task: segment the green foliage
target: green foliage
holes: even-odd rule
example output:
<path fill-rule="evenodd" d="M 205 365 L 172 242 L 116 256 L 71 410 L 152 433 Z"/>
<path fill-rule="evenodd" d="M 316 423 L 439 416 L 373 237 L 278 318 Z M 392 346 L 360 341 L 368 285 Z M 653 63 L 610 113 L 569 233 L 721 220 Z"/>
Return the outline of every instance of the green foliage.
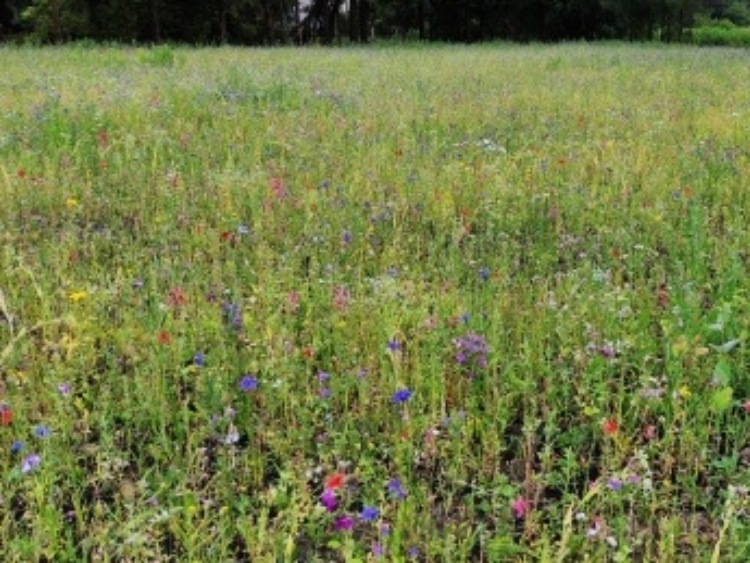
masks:
<path fill-rule="evenodd" d="M 750 47 L 750 27 L 738 27 L 728 20 L 723 20 L 715 22 L 707 23 L 693 29 L 691 33 L 692 37 L 692 42 L 697 45 L 714 46 Z"/>
<path fill-rule="evenodd" d="M 175 63 L 175 53 L 173 48 L 169 45 L 158 45 L 139 51 L 138 60 L 142 63 L 148 65 L 160 67 L 172 67 Z"/>

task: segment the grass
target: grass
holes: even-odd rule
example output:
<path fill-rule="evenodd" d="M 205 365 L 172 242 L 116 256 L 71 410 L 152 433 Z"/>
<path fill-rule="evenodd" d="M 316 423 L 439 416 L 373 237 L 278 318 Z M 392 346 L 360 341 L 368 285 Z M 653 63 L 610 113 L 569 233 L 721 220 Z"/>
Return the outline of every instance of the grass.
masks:
<path fill-rule="evenodd" d="M 750 555 L 747 488 L 750 484 L 748 230 L 750 159 L 750 100 L 748 59 L 742 51 L 687 47 L 561 45 L 351 49 L 255 49 L 3 48 L 0 88 L 0 423 L 0 549 L 3 561 L 367 561 L 746 561 Z"/>

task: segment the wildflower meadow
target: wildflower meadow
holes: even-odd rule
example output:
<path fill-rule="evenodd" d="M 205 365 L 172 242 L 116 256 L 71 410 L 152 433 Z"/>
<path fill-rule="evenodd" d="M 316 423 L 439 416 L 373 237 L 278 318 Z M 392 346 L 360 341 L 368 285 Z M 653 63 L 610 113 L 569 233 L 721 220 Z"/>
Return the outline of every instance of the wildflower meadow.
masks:
<path fill-rule="evenodd" d="M 681 46 L 572 43 L 563 45 L 375 45 L 367 48 L 271 48 L 0 47 L 0 561 L 19 561 L 485 561 L 676 561 L 741 562 L 750 560 L 750 354 L 748 350 L 750 241 L 750 54 L 745 50 Z"/>

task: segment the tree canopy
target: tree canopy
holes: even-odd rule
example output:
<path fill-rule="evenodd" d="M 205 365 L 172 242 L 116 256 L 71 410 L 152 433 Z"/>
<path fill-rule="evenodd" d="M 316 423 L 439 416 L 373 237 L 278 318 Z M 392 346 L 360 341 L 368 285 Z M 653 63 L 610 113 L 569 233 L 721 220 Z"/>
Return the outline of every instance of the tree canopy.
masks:
<path fill-rule="evenodd" d="M 0 0 L 0 39 L 31 37 L 44 42 L 61 42 L 83 39 L 106 41 L 157 43 L 167 41 L 206 44 L 271 44 L 348 41 L 365 42 L 373 38 L 418 38 L 424 40 L 471 42 L 493 40 L 538 41 L 614 39 L 675 41 L 682 39 L 697 17 L 724 18 L 741 25 L 750 23 L 750 0 L 211 0 Z"/>

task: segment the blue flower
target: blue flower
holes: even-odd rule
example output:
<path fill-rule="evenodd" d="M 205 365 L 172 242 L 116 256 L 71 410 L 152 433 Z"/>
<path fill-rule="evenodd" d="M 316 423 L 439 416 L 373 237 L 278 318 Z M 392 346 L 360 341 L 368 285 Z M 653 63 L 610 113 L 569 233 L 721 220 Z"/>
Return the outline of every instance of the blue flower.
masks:
<path fill-rule="evenodd" d="M 250 374 L 245 374 L 241 379 L 239 385 L 240 389 L 244 392 L 247 392 L 256 390 L 258 386 L 258 382 L 256 377 Z"/>
<path fill-rule="evenodd" d="M 412 391 L 407 388 L 398 389 L 393 395 L 391 400 L 398 405 L 406 403 L 410 399 L 412 395 Z"/>
<path fill-rule="evenodd" d="M 394 338 L 394 339 L 389 340 L 387 344 L 388 349 L 392 352 L 396 352 L 400 350 L 400 345 L 398 341 Z"/>
<path fill-rule="evenodd" d="M 401 483 L 399 478 L 394 477 L 388 482 L 387 489 L 390 495 L 398 500 L 404 500 L 408 494 L 406 490 Z"/>
<path fill-rule="evenodd" d="M 51 430 L 49 426 L 45 425 L 36 425 L 33 431 L 35 436 L 42 439 L 48 438 L 51 434 Z"/>
<path fill-rule="evenodd" d="M 13 455 L 17 454 L 23 450 L 25 446 L 24 442 L 20 441 L 14 441 L 10 447 L 10 451 Z"/>
<path fill-rule="evenodd" d="M 380 512 L 378 508 L 373 506 L 369 506 L 365 505 L 360 513 L 360 518 L 364 521 L 371 522 L 376 520 L 380 517 Z"/>
<path fill-rule="evenodd" d="M 194 355 L 193 360 L 194 364 L 199 367 L 204 367 L 205 365 L 205 357 L 204 353 L 199 351 Z"/>

